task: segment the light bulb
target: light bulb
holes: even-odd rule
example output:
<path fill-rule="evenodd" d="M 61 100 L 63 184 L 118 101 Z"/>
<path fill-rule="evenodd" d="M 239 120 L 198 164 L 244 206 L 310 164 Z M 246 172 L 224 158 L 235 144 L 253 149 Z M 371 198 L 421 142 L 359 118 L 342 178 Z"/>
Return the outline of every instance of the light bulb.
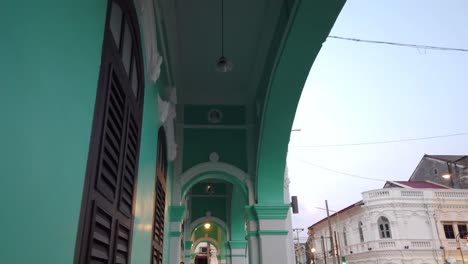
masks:
<path fill-rule="evenodd" d="M 216 64 L 216 69 L 218 72 L 222 72 L 225 73 L 231 71 L 233 68 L 233 63 L 225 57 L 223 56 L 221 56 L 218 60 Z"/>

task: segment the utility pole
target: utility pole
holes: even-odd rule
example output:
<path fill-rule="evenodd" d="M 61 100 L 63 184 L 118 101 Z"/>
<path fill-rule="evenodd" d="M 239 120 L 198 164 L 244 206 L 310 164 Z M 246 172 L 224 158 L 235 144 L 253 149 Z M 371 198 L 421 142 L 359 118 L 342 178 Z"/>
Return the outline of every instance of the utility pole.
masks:
<path fill-rule="evenodd" d="M 293 232 L 296 232 L 297 244 L 301 243 L 299 241 L 299 233 L 305 230 L 303 229 L 305 228 L 293 228 Z"/>
<path fill-rule="evenodd" d="M 327 220 L 329 228 L 330 239 L 330 243 L 332 252 L 332 256 L 333 264 L 337 263 L 336 260 L 336 253 L 334 243 L 334 236 L 332 230 L 330 218 L 329 214 L 328 203 L 326 199 L 325 201 L 327 216 Z"/>
<path fill-rule="evenodd" d="M 338 263 L 339 264 L 341 260 L 341 246 L 339 240 L 339 236 L 338 232 L 334 231 L 334 236 L 336 248 Z"/>
<path fill-rule="evenodd" d="M 462 240 L 464 236 L 462 236 L 459 232 L 456 236 L 456 241 L 458 245 L 458 248 L 456 248 L 460 250 L 461 257 L 462 259 L 462 263 L 465 264 L 465 260 L 464 258 L 463 251 L 460 241 L 461 238 Z"/>
<path fill-rule="evenodd" d="M 324 238 L 322 234 L 321 239 L 321 241 L 323 253 L 324 259 L 324 264 L 327 264 L 327 255 L 325 247 Z"/>

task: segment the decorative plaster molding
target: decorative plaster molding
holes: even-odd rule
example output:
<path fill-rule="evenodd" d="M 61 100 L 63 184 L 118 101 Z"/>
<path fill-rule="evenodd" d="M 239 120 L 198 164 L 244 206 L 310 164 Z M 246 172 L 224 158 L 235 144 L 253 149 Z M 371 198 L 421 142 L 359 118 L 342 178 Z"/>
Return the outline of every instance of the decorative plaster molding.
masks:
<path fill-rule="evenodd" d="M 209 157 L 209 161 L 212 162 L 218 162 L 219 160 L 219 154 L 217 152 L 213 152 L 211 153 L 210 153 Z"/>
<path fill-rule="evenodd" d="M 284 177 L 284 188 L 285 190 L 289 190 L 289 186 L 291 181 L 290 181 L 288 170 L 289 172 L 288 167 L 287 165 L 286 165 Z"/>
<path fill-rule="evenodd" d="M 165 101 L 161 99 L 159 93 L 157 97 L 158 102 L 159 122 L 164 128 L 166 136 L 168 160 L 170 161 L 174 161 L 176 157 L 177 153 L 177 145 L 175 140 L 175 136 L 174 123 L 176 115 L 176 109 L 174 103 Z M 175 94 L 175 88 L 170 92 Z"/>
<path fill-rule="evenodd" d="M 245 240 L 233 240 L 231 241 L 227 241 L 226 244 L 230 249 L 245 249 L 247 244 L 247 241 Z"/>
<path fill-rule="evenodd" d="M 253 208 L 255 212 L 256 218 L 261 220 L 266 219 L 286 219 L 290 208 L 290 205 L 253 205 Z"/>
<path fill-rule="evenodd" d="M 135 0 L 135 4 L 138 16 L 140 21 L 143 38 L 145 52 L 146 58 L 146 67 L 150 80 L 154 83 L 159 78 L 160 74 L 160 67 L 162 62 L 162 58 L 158 52 L 156 36 L 157 29 L 156 28 L 156 23 L 154 11 L 153 0 Z"/>

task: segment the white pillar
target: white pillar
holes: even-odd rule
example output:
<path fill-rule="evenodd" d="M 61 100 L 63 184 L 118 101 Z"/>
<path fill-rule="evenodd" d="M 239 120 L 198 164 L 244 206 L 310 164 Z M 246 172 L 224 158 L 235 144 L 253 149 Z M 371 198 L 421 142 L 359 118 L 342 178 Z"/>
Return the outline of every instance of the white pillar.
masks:
<path fill-rule="evenodd" d="M 181 223 L 183 215 L 185 211 L 185 207 L 181 206 L 169 206 L 168 210 L 169 214 L 169 243 L 167 244 L 169 248 L 168 253 L 169 251 L 169 256 L 165 257 L 164 263 L 172 264 L 173 263 L 180 263 L 182 258 L 181 251 L 181 245 L 182 227 Z"/>
<path fill-rule="evenodd" d="M 246 264 L 246 257 L 245 252 L 246 254 L 246 249 L 247 241 L 243 240 L 233 240 L 226 242 L 227 248 L 229 248 L 230 254 L 229 253 L 230 264 Z"/>
<path fill-rule="evenodd" d="M 287 242 L 290 246 L 288 252 L 287 250 L 288 256 L 288 263 L 294 263 L 295 261 L 295 256 L 294 241 L 292 229 L 292 211 L 288 210 L 286 222 L 286 230 L 290 230 L 287 237 L 288 241 Z M 284 185 L 284 200 L 285 204 L 291 203 L 290 202 L 290 193 L 289 188 L 290 180 L 288 174 L 288 169 L 287 165 L 285 170 Z"/>
<path fill-rule="evenodd" d="M 289 264 L 293 264 L 294 260 L 291 261 L 289 251 L 292 246 L 292 241 L 288 240 L 289 228 L 287 225 L 287 217 L 290 206 L 289 204 L 286 205 L 254 205 L 254 210 L 258 219 L 258 228 L 260 264 L 280 263 Z"/>
<path fill-rule="evenodd" d="M 170 226 L 171 230 L 169 234 L 169 256 L 167 264 L 168 263 L 180 263 L 181 259 L 181 236 L 182 232 L 181 227 L 181 223 L 179 222 L 170 222 Z"/>
<path fill-rule="evenodd" d="M 259 255 L 259 249 L 258 228 L 258 224 L 253 207 L 247 206 L 246 205 L 245 213 L 246 211 L 247 225 L 247 234 L 248 258 L 248 262 L 253 264 L 258 263 L 260 262 Z"/>
<path fill-rule="evenodd" d="M 191 253 L 192 241 L 187 241 L 187 239 L 184 243 L 184 264 L 190 264 L 191 260 Z"/>

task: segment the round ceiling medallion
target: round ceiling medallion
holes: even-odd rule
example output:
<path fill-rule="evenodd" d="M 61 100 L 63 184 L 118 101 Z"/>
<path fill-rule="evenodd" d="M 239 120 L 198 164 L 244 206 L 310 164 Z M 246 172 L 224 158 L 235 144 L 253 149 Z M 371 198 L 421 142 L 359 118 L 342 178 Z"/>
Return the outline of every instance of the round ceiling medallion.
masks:
<path fill-rule="evenodd" d="M 217 152 L 212 152 L 209 156 L 209 160 L 212 162 L 218 162 L 219 160 L 219 156 Z"/>
<path fill-rule="evenodd" d="M 217 123 L 221 122 L 223 116 L 222 115 L 221 111 L 217 109 L 211 109 L 208 113 L 208 121 L 211 123 Z"/>

